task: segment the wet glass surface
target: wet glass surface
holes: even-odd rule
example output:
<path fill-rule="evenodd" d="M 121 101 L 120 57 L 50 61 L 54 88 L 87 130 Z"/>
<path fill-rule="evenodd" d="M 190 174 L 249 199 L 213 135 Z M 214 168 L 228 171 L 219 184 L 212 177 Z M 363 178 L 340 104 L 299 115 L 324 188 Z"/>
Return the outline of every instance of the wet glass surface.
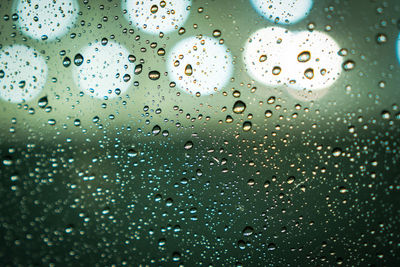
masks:
<path fill-rule="evenodd" d="M 268 266 L 334 266 L 395 266 L 399 265 L 400 95 L 400 2 L 395 0 L 379 1 L 351 0 L 298 1 L 222 0 L 123 1 L 119 0 L 16 0 L 0 2 L 0 158 L 0 260 L 2 266 Z"/>

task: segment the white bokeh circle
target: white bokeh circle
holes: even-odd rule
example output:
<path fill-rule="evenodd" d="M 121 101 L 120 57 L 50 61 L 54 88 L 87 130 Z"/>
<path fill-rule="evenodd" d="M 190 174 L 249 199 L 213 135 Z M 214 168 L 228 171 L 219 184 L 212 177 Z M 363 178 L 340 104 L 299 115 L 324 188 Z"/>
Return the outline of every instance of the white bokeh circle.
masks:
<path fill-rule="evenodd" d="M 245 68 L 252 78 L 265 85 L 273 86 L 280 85 L 285 85 L 289 88 L 297 90 L 309 90 L 314 91 L 330 87 L 338 78 L 341 73 L 342 58 L 338 54 L 340 47 L 328 34 L 316 31 L 311 32 L 307 31 L 294 32 L 290 32 L 283 28 L 279 27 L 268 27 L 257 31 L 250 36 L 245 45 L 243 55 L 243 60 L 245 64 Z"/>
<path fill-rule="evenodd" d="M 129 51 L 121 45 L 112 41 L 108 41 L 107 44 L 103 44 L 99 41 L 98 41 L 89 45 L 80 52 L 83 58 L 82 64 L 78 66 L 74 65 L 72 70 L 74 79 L 78 86 L 89 95 L 98 98 L 113 98 L 126 92 L 126 91 L 132 82 L 135 64 L 129 60 Z"/>
<path fill-rule="evenodd" d="M 22 45 L 11 45 L 13 46 L 4 47 L 0 52 L 0 98 L 7 101 L 15 103 L 27 102 L 39 95 L 45 85 L 48 71 L 45 60 L 35 49 Z"/>
<path fill-rule="evenodd" d="M 283 84 L 286 80 L 286 78 L 290 69 L 285 66 L 285 50 L 286 52 L 292 41 L 292 33 L 284 28 L 278 27 L 269 27 L 258 30 L 249 37 L 244 47 L 243 58 L 246 68 L 246 70 L 252 77 L 258 81 L 268 85 L 274 85 Z"/>
<path fill-rule="evenodd" d="M 202 95 L 209 95 L 219 90 L 226 85 L 233 73 L 232 57 L 226 46 L 219 43 L 218 39 L 205 36 L 197 37 L 193 36 L 182 40 L 173 47 L 168 55 L 167 62 L 168 71 L 170 79 L 176 83 L 179 88 L 188 93 L 193 94 L 199 93 Z"/>
<path fill-rule="evenodd" d="M 306 17 L 310 12 L 313 5 L 313 0 L 250 0 L 255 10 L 262 16 L 266 19 L 272 22 L 279 24 L 293 24 L 298 22 Z"/>
<path fill-rule="evenodd" d="M 75 0 L 16 0 L 13 7 L 14 11 L 18 16 L 18 20 L 17 23 L 23 33 L 34 39 L 50 41 L 63 36 L 73 27 L 78 16 L 79 10 L 79 3 Z"/>
<path fill-rule="evenodd" d="M 188 17 L 190 12 L 191 0 L 144 0 L 136 1 L 122 0 L 122 5 L 126 18 L 141 30 L 151 34 L 159 34 L 160 32 L 167 33 L 176 30 L 184 24 Z"/>
<path fill-rule="evenodd" d="M 328 34 L 316 31 L 311 32 L 303 31 L 293 35 L 293 40 L 290 47 L 287 52 L 285 57 L 287 61 L 287 65 L 290 69 L 288 77 L 288 82 L 291 88 L 300 90 L 304 89 L 309 90 L 317 90 L 329 87 L 337 80 L 341 73 L 342 69 L 342 58 L 338 53 L 340 48 L 333 38 L 328 35 Z M 306 62 L 299 61 L 299 56 L 306 53 L 309 55 Z"/>

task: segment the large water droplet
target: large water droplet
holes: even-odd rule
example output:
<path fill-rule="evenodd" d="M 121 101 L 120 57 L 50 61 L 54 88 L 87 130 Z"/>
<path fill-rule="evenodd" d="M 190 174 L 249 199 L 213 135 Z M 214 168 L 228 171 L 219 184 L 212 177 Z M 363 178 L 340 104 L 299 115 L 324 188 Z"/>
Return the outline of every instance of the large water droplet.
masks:
<path fill-rule="evenodd" d="M 159 72 L 155 70 L 149 72 L 148 77 L 152 80 L 158 80 L 160 77 L 160 72 Z"/>
<path fill-rule="evenodd" d="M 83 56 L 79 53 L 75 55 L 74 60 L 74 64 L 77 66 L 81 66 L 84 60 Z"/>
<path fill-rule="evenodd" d="M 239 114 L 243 113 L 244 112 L 246 108 L 246 104 L 243 102 L 239 100 L 235 102 L 233 108 L 233 112 Z"/>
<path fill-rule="evenodd" d="M 185 75 L 190 76 L 193 74 L 193 70 L 191 65 L 189 64 L 187 64 L 185 68 Z"/>

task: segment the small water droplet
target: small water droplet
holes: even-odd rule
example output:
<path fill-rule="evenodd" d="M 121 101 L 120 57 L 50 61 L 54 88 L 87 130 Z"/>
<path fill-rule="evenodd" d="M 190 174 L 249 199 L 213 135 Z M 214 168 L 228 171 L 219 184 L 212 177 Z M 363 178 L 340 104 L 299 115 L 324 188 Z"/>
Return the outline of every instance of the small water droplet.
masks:
<path fill-rule="evenodd" d="M 260 56 L 259 61 L 260 62 L 265 62 L 267 59 L 267 55 L 264 54 Z"/>
<path fill-rule="evenodd" d="M 304 63 L 310 60 L 311 56 L 310 52 L 308 51 L 304 51 L 302 52 L 298 55 L 297 60 L 302 63 Z"/>
<path fill-rule="evenodd" d="M 216 29 L 216 30 L 213 31 L 213 37 L 219 38 L 217 37 L 220 37 L 222 35 L 221 31 Z"/>
<path fill-rule="evenodd" d="M 185 75 L 190 76 L 193 74 L 193 70 L 191 65 L 189 64 L 187 64 L 185 68 Z"/>
<path fill-rule="evenodd" d="M 386 43 L 387 41 L 387 36 L 385 34 L 381 33 L 379 33 L 378 35 L 377 33 L 376 39 L 377 43 L 381 45 L 382 44 Z"/>
<path fill-rule="evenodd" d="M 142 64 L 139 64 L 135 66 L 134 74 L 137 75 L 138 75 L 142 72 L 143 66 Z"/>
<path fill-rule="evenodd" d="M 354 69 L 355 67 L 355 62 L 351 60 L 347 60 L 347 61 L 343 63 L 343 69 L 346 71 L 350 71 Z"/>
<path fill-rule="evenodd" d="M 191 141 L 187 141 L 184 146 L 184 149 L 189 150 L 193 148 L 193 142 Z"/>
<path fill-rule="evenodd" d="M 332 152 L 332 155 L 335 157 L 339 157 L 341 155 L 342 151 L 340 148 L 334 148 Z"/>
<path fill-rule="evenodd" d="M 250 226 L 246 226 L 243 230 L 242 232 L 245 237 L 250 236 L 254 233 L 254 229 Z"/>
<path fill-rule="evenodd" d="M 63 62 L 63 66 L 65 67 L 69 67 L 71 65 L 71 61 L 69 57 L 64 57 Z"/>
<path fill-rule="evenodd" d="M 48 122 L 48 124 L 52 126 L 56 125 L 56 120 L 54 119 L 49 119 Z"/>
<path fill-rule="evenodd" d="M 381 115 L 383 119 L 390 119 L 390 112 L 386 110 L 385 110 L 383 111 L 382 111 Z"/>
<path fill-rule="evenodd" d="M 313 80 L 314 74 L 314 70 L 311 68 L 309 68 L 305 70 L 304 75 L 306 78 L 311 80 L 312 78 Z"/>
<path fill-rule="evenodd" d="M 273 66 L 272 73 L 274 75 L 279 75 L 281 72 L 281 68 L 279 66 L 275 66 L 274 68 Z"/>
<path fill-rule="evenodd" d="M 138 153 L 135 149 L 131 148 L 133 149 L 129 149 L 128 152 L 128 156 L 131 157 L 135 157 L 139 154 Z"/>

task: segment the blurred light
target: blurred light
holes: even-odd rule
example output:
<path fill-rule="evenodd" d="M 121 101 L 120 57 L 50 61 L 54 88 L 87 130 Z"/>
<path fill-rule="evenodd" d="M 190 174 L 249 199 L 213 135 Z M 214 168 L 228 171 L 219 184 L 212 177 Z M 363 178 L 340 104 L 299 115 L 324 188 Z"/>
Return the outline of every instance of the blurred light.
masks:
<path fill-rule="evenodd" d="M 288 50 L 285 54 L 285 57 L 287 66 L 290 70 L 287 82 L 291 88 L 300 90 L 304 89 L 313 90 L 319 90 L 331 86 L 337 79 L 340 75 L 342 70 L 342 59 L 338 54 L 340 47 L 330 36 L 324 33 L 316 31 L 311 32 L 303 31 L 294 34 L 292 37 L 293 39 Z"/>
<path fill-rule="evenodd" d="M 269 27 L 257 31 L 250 36 L 244 48 L 243 59 L 247 70 L 254 79 L 263 84 L 272 86 L 280 84 L 285 85 L 290 89 L 312 91 L 320 90 L 329 87 L 337 80 L 340 75 L 341 71 L 342 58 L 337 54 L 340 48 L 336 42 L 327 34 L 315 31 L 290 32 L 283 28 L 277 27 Z"/>
<path fill-rule="evenodd" d="M 7 101 L 18 103 L 31 100 L 32 99 L 39 95 L 46 82 L 47 74 L 47 66 L 43 57 L 34 49 L 21 45 L 14 45 L 3 48 L 0 54 L 0 97 Z"/>
<path fill-rule="evenodd" d="M 50 41 L 60 37 L 66 34 L 70 28 L 72 28 L 77 18 L 79 10 L 79 6 L 76 0 L 60 0 L 56 1 L 50 0 L 16 0 L 14 3 L 14 10 L 19 17 L 17 22 L 21 28 L 22 32 L 32 38 L 42 40 L 48 40 Z"/>
<path fill-rule="evenodd" d="M 184 24 L 189 15 L 190 11 L 191 0 L 156 0 L 134 1 L 123 0 L 122 5 L 123 10 L 126 10 L 125 15 L 129 21 L 145 32 L 153 34 L 157 34 L 161 32 L 166 33 L 176 30 Z"/>
<path fill-rule="evenodd" d="M 285 55 L 292 39 L 292 33 L 285 29 L 280 27 L 268 27 L 257 31 L 250 36 L 244 47 L 243 58 L 247 72 L 256 80 L 266 85 L 274 85 L 283 84 L 284 80 L 281 79 L 287 76 L 290 69 L 284 67 L 286 62 Z"/>
<path fill-rule="evenodd" d="M 83 63 L 78 66 L 74 66 L 73 70 L 73 74 L 75 81 L 81 89 L 90 95 L 99 98 L 103 98 L 105 97 L 112 98 L 124 93 L 128 88 L 132 81 L 132 77 L 134 73 L 134 63 L 129 61 L 129 56 L 130 54 L 126 48 L 119 44 L 111 41 L 106 44 L 96 42 L 84 48 L 81 54 L 83 57 Z"/>
<path fill-rule="evenodd" d="M 272 22 L 280 24 L 293 24 L 298 22 L 308 16 L 313 4 L 313 0 L 255 0 L 251 0 L 251 2 L 256 11 L 266 19 Z"/>
<path fill-rule="evenodd" d="M 177 43 L 172 49 L 168 56 L 167 65 L 170 79 L 176 83 L 178 87 L 186 92 L 193 94 L 198 92 L 202 95 L 209 95 L 222 88 L 227 83 L 233 72 L 232 59 L 231 55 L 225 45 L 219 43 L 219 39 L 204 36 L 200 37 L 189 37 Z"/>
<path fill-rule="evenodd" d="M 400 35 L 399 33 L 396 43 L 397 53 L 397 57 L 400 64 Z"/>

